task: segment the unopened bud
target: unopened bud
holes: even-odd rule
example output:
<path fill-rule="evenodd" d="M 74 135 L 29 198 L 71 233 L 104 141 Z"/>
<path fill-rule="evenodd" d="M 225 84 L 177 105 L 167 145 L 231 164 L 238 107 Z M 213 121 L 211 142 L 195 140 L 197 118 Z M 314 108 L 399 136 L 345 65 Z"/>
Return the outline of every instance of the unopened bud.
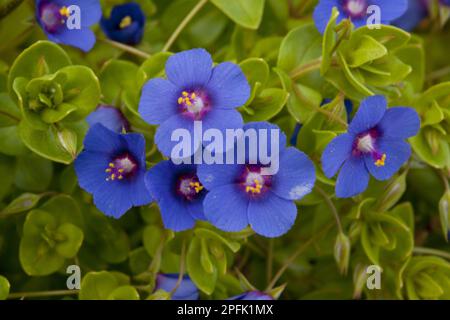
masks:
<path fill-rule="evenodd" d="M 339 233 L 336 239 L 334 250 L 334 256 L 341 274 L 346 274 L 348 269 L 350 254 L 351 246 L 350 239 L 343 233 Z"/>

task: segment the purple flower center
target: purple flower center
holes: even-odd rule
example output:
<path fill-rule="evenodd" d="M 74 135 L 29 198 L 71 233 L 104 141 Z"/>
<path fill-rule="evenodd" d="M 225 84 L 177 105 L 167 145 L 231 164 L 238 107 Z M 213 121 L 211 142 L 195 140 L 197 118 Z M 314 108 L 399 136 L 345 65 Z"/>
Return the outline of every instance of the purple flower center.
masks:
<path fill-rule="evenodd" d="M 384 166 L 387 157 L 386 153 L 379 152 L 377 145 L 377 141 L 380 135 L 379 131 L 376 129 L 372 129 L 359 135 L 356 138 L 353 145 L 353 155 L 358 156 L 363 155 L 371 155 L 374 160 L 374 164 L 378 167 Z"/>
<path fill-rule="evenodd" d="M 45 30 L 50 33 L 54 33 L 58 31 L 62 27 L 64 26 L 67 18 L 70 14 L 68 8 L 64 6 L 61 7 L 53 3 L 43 3 L 39 9 L 39 18 Z"/>
<path fill-rule="evenodd" d="M 104 171 L 108 174 L 107 181 L 122 180 L 127 178 L 131 178 L 136 172 L 138 168 L 138 164 L 136 160 L 130 154 L 126 153 L 117 157 L 108 164 L 108 168 Z"/>
<path fill-rule="evenodd" d="M 247 166 L 238 183 L 242 186 L 246 193 L 253 195 L 259 195 L 265 193 L 270 188 L 271 184 L 271 176 L 267 175 L 261 175 L 261 167 L 257 166 Z"/>
<path fill-rule="evenodd" d="M 183 91 L 178 99 L 178 104 L 180 107 L 182 113 L 188 116 L 194 120 L 200 120 L 210 109 L 210 101 L 206 93 L 200 90 L 194 90 L 192 91 Z"/>
<path fill-rule="evenodd" d="M 185 174 L 178 177 L 176 185 L 176 192 L 182 197 L 186 200 L 191 201 L 195 200 L 199 195 L 204 188 L 202 184 L 199 181 L 198 177 L 194 174 Z"/>
<path fill-rule="evenodd" d="M 361 18 L 366 15 L 367 8 L 368 6 L 367 0 L 343 0 L 343 9 L 349 18 Z"/>

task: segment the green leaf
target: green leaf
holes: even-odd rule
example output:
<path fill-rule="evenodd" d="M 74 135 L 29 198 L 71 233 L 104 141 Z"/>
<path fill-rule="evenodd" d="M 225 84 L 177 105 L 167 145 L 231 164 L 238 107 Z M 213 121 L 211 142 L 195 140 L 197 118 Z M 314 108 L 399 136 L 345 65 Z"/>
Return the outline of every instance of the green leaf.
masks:
<path fill-rule="evenodd" d="M 21 189 L 33 192 L 41 192 L 45 191 L 48 187 L 50 183 L 53 173 L 53 166 L 51 162 L 45 159 L 39 157 L 35 155 L 31 154 L 32 155 L 22 156 L 17 159 L 15 181 L 15 185 Z"/>
<path fill-rule="evenodd" d="M 43 196 L 42 194 L 40 195 L 29 193 L 23 193 L 18 197 L 13 200 L 8 206 L 1 211 L 1 215 L 8 215 L 22 212 L 30 210 L 36 206 L 39 201 Z"/>
<path fill-rule="evenodd" d="M 231 19 L 238 24 L 246 28 L 252 29 L 256 29 L 259 27 L 263 15 L 265 0 L 236 0 L 232 1 L 224 0 L 210 0 L 215 5 L 222 11 Z"/>
<path fill-rule="evenodd" d="M 111 105 L 120 106 L 123 101 L 123 96 L 125 92 L 133 92 L 137 93 L 139 89 L 136 85 L 138 66 L 131 62 L 123 60 L 110 60 L 105 64 L 100 73 L 100 77 L 101 89 L 106 103 Z M 137 106 L 133 109 L 137 110 Z"/>
<path fill-rule="evenodd" d="M 81 283 L 81 288 L 79 294 L 79 300 L 106 300 L 119 285 L 117 278 L 111 273 L 106 271 L 101 271 L 99 272 L 90 272 L 86 274 Z"/>
<path fill-rule="evenodd" d="M 117 288 L 112 292 L 110 293 L 107 299 L 108 300 L 140 300 L 140 297 L 137 291 L 134 287 L 130 286 L 122 286 Z"/>
<path fill-rule="evenodd" d="M 26 122 L 22 121 L 19 127 L 19 133 L 22 140 L 29 149 L 41 156 L 50 160 L 66 164 L 70 164 L 75 158 L 71 151 L 67 151 L 66 147 L 61 144 L 61 142 L 58 127 L 50 126 L 45 130 L 36 130 L 29 126 Z M 65 124 L 64 127 L 69 129 L 77 135 L 77 150 L 81 150 L 83 139 L 88 127 L 86 122 L 82 121 L 77 123 Z"/>
<path fill-rule="evenodd" d="M 291 30 L 283 40 L 281 44 L 278 58 L 277 67 L 290 74 L 294 72 L 296 69 L 304 67 L 309 63 L 320 58 L 321 57 L 322 43 L 322 36 L 317 30 L 314 24 L 307 24 Z M 300 78 L 303 85 L 318 86 L 324 82 L 320 75 L 319 68 L 314 72 L 310 72 Z"/>
<path fill-rule="evenodd" d="M 0 275 L 0 300 L 6 300 L 9 294 L 10 290 L 10 284 L 8 280 L 4 277 Z"/>
<path fill-rule="evenodd" d="M 448 236 L 449 238 L 450 230 L 450 190 L 447 190 L 442 197 L 439 202 L 439 208 L 440 220 L 442 231 L 447 242 L 449 241 Z"/>
<path fill-rule="evenodd" d="M 16 59 L 11 67 L 8 78 L 8 90 L 11 92 L 13 82 L 16 78 L 21 77 L 31 79 L 55 72 L 62 68 L 71 64 L 70 58 L 69 57 L 62 48 L 50 41 L 38 41 L 23 51 Z"/>
<path fill-rule="evenodd" d="M 270 72 L 269 67 L 267 63 L 264 59 L 258 58 L 250 58 L 241 62 L 239 65 L 244 73 L 252 89 L 258 81 L 264 88 L 269 78 Z"/>
<path fill-rule="evenodd" d="M 218 269 L 214 268 L 213 272 L 209 273 L 203 268 L 200 257 L 202 256 L 201 241 L 198 237 L 194 237 L 190 242 L 186 257 L 187 269 L 189 275 L 192 280 L 199 289 L 208 295 L 212 294 L 216 285 L 217 277 L 217 270 Z"/>
<path fill-rule="evenodd" d="M 69 223 L 66 223 L 59 226 L 56 231 L 60 240 L 57 244 L 55 248 L 57 253 L 61 256 L 68 259 L 74 257 L 77 253 L 80 248 L 83 241 L 83 233 L 81 229 Z"/>
<path fill-rule="evenodd" d="M 21 265 L 25 272 L 29 275 L 48 275 L 58 270 L 63 266 L 65 259 L 59 255 L 57 253 L 54 249 L 56 243 L 52 236 L 52 234 L 57 227 L 57 223 L 54 217 L 50 214 L 41 210 L 32 210 L 27 216 L 24 225 L 23 232 L 23 236 L 20 243 L 19 254 Z"/>
<path fill-rule="evenodd" d="M 357 45 L 352 46 L 350 41 L 348 45 L 351 49 L 350 51 L 345 53 L 346 59 L 348 63 L 349 67 L 354 68 L 361 66 L 367 63 L 380 58 L 384 56 L 388 53 L 387 49 L 380 43 L 375 40 L 370 36 L 364 35 L 358 41 Z M 344 47 L 342 50 L 346 51 Z"/>
<path fill-rule="evenodd" d="M 255 98 L 252 102 L 247 108 L 253 111 L 253 114 L 249 114 L 244 111 L 243 116 L 245 122 L 256 121 L 264 121 L 268 120 L 272 118 L 276 115 L 282 110 L 288 99 L 289 95 L 285 90 L 277 88 L 269 88 L 263 90 L 258 97 Z"/>

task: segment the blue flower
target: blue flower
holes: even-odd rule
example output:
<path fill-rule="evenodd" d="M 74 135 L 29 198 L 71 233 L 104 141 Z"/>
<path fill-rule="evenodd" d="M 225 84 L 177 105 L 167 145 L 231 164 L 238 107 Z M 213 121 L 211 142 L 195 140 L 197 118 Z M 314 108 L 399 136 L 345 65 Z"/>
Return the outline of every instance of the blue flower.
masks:
<path fill-rule="evenodd" d="M 286 148 L 286 137 L 277 126 L 264 122 L 246 123 L 244 130 L 253 129 L 257 131 L 259 136 L 258 147 L 264 138 L 262 129 L 266 130 L 267 135 L 271 134 L 274 129 L 279 131 L 279 153 L 275 155 L 279 158 L 279 171 L 272 175 L 263 174 L 268 165 L 263 165 L 259 156 L 248 157 L 243 164 L 226 164 L 198 165 L 198 176 L 201 182 L 209 192 L 206 196 L 203 204 L 205 216 L 214 226 L 225 231 L 239 231 L 250 225 L 255 232 L 266 237 L 277 237 L 287 232 L 294 224 L 297 214 L 297 209 L 294 200 L 299 200 L 311 191 L 315 182 L 315 171 L 313 163 L 305 154 L 293 147 Z M 249 155 L 249 143 L 246 143 L 246 155 Z"/>
<path fill-rule="evenodd" d="M 96 207 L 107 215 L 118 218 L 133 206 L 141 206 L 150 203 L 152 199 L 145 185 L 144 177 L 146 169 L 145 156 L 145 141 L 143 135 L 134 133 L 124 134 L 119 134 L 112 131 L 99 124 L 95 124 L 88 132 L 84 141 L 84 150 L 77 158 L 75 162 L 75 169 L 81 188 L 92 194 Z"/>
<path fill-rule="evenodd" d="M 96 41 L 95 35 L 89 27 L 97 23 L 101 17 L 101 8 L 99 0 L 35 0 L 36 8 L 36 17 L 39 24 L 49 40 L 58 43 L 76 47 L 86 52 L 92 49 Z"/>
<path fill-rule="evenodd" d="M 202 121 L 203 131 L 212 128 L 220 130 L 243 128 L 243 120 L 240 114 L 235 108 L 244 105 L 250 96 L 250 87 L 245 76 L 238 65 L 228 62 L 221 63 L 214 67 L 210 54 L 203 49 L 194 49 L 175 54 L 168 59 L 165 67 L 167 79 L 156 78 L 149 81 L 144 86 L 139 106 L 139 112 L 145 121 L 151 124 L 159 125 L 155 135 L 155 141 L 160 151 L 166 156 L 170 156 L 172 149 L 178 142 L 170 140 L 173 131 L 180 128 L 187 129 L 193 137 L 194 121 Z M 198 150 L 192 150 L 190 156 Z M 192 139 L 191 146 L 196 145 Z"/>
<path fill-rule="evenodd" d="M 250 291 L 230 298 L 227 300 L 254 300 L 252 301 L 259 300 L 274 300 L 273 297 L 265 293 L 258 291 Z"/>
<path fill-rule="evenodd" d="M 381 9 L 381 24 L 390 24 L 390 22 L 402 16 L 407 9 L 407 0 L 320 0 L 314 11 L 313 16 L 316 26 L 321 33 L 324 33 L 332 12 L 333 7 L 337 8 L 340 14 L 337 20 L 339 22 L 344 19 L 350 19 L 355 26 L 356 27 L 366 26 L 368 18 L 374 13 L 367 13 L 368 6 L 375 5 Z"/>
<path fill-rule="evenodd" d="M 408 8 L 406 12 L 399 18 L 393 21 L 392 24 L 407 31 L 413 30 L 428 14 L 428 6 L 426 0 L 408 0 Z"/>
<path fill-rule="evenodd" d="M 131 45 L 136 45 L 142 40 L 146 19 L 143 11 L 138 3 L 131 2 L 126 4 L 118 5 L 113 8 L 109 19 L 102 17 L 100 25 L 103 31 L 108 38 L 115 41 Z"/>
<path fill-rule="evenodd" d="M 182 280 L 176 291 L 172 294 L 171 299 L 174 300 L 198 300 L 199 296 L 199 293 L 197 288 L 188 275 L 184 275 Z M 179 274 L 161 274 L 161 273 L 157 275 L 156 281 L 155 290 L 163 290 L 167 292 L 171 292 L 175 287 L 179 278 Z"/>
<path fill-rule="evenodd" d="M 340 169 L 336 184 L 336 196 L 340 198 L 352 197 L 364 191 L 367 187 L 369 180 L 369 173 L 378 180 L 382 181 L 391 178 L 409 158 L 411 154 L 410 145 L 404 140 L 417 134 L 420 127 L 420 118 L 414 109 L 406 107 L 396 107 L 387 109 L 387 100 L 382 96 L 373 96 L 363 100 L 348 129 L 348 133 L 340 135 L 331 141 L 322 154 L 322 165 L 325 175 L 329 178 L 333 177 Z"/>
<path fill-rule="evenodd" d="M 175 165 L 170 159 L 159 163 L 150 169 L 145 178 L 146 184 L 148 189 L 160 208 L 163 222 L 166 228 L 176 231 L 182 231 L 192 228 L 195 224 L 196 220 L 205 220 L 202 204 L 204 197 L 207 192 L 197 177 L 197 167 L 194 165 Z"/>
<path fill-rule="evenodd" d="M 114 107 L 106 105 L 99 105 L 97 109 L 90 114 L 86 119 L 86 120 L 91 128 L 95 123 L 99 123 L 111 130 L 118 133 L 122 133 L 124 131 L 129 131 L 130 127 L 129 123 L 120 110 Z"/>

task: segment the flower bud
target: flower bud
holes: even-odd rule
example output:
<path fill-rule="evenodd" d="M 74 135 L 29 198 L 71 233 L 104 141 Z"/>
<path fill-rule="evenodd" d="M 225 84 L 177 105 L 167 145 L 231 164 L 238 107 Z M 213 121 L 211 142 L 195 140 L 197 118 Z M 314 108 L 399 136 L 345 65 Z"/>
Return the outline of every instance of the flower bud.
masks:
<path fill-rule="evenodd" d="M 60 143 L 64 150 L 65 150 L 74 158 L 76 157 L 77 149 L 77 135 L 72 131 L 64 128 L 64 129 L 58 131 L 57 134 L 58 139 Z"/>
<path fill-rule="evenodd" d="M 339 233 L 336 239 L 335 245 L 334 248 L 334 256 L 341 274 L 346 274 L 348 269 L 350 254 L 351 246 L 350 239 L 343 233 Z"/>
<path fill-rule="evenodd" d="M 448 243 L 450 232 L 450 212 L 449 208 L 450 204 L 450 190 L 447 190 L 442 197 L 439 202 L 439 206 L 440 220 L 442 228 L 443 233 L 446 240 Z"/>

